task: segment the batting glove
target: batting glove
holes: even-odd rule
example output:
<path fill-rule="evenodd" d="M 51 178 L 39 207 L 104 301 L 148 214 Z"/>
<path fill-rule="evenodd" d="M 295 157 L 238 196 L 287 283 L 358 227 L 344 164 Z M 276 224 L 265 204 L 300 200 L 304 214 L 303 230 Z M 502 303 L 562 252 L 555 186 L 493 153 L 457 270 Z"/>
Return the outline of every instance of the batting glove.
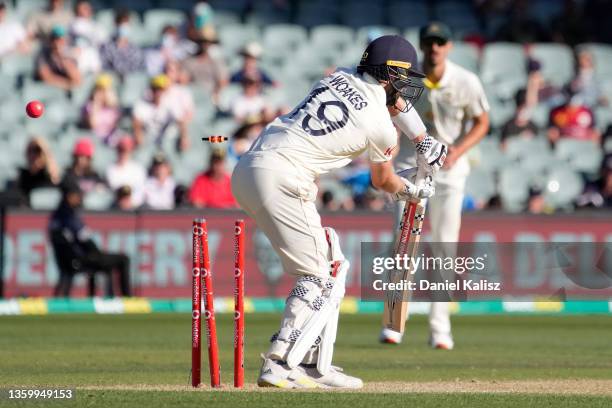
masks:
<path fill-rule="evenodd" d="M 417 199 L 431 198 L 435 193 L 435 188 L 432 177 L 428 176 L 416 182 L 417 171 L 416 167 L 398 172 L 398 175 L 404 184 L 404 188 L 391 196 L 396 201 L 408 201 Z"/>
<path fill-rule="evenodd" d="M 447 152 L 447 146 L 427 134 L 426 134 L 425 138 L 421 141 L 415 144 L 415 148 L 417 153 L 417 167 L 425 173 L 425 174 L 432 175 L 439 171 L 445 160 Z"/>

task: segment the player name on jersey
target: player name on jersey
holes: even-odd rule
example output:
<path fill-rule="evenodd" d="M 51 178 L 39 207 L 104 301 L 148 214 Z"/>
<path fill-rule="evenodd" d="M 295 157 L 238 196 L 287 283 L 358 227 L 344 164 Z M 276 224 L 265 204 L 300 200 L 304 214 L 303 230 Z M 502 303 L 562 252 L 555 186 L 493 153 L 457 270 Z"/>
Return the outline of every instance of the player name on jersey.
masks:
<path fill-rule="evenodd" d="M 339 75 L 336 75 L 331 77 L 329 81 L 329 86 L 335 90 L 339 94 L 344 98 L 353 106 L 355 110 L 360 110 L 366 107 L 368 103 L 365 99 L 359 92 L 349 85 L 348 81 L 343 77 Z"/>

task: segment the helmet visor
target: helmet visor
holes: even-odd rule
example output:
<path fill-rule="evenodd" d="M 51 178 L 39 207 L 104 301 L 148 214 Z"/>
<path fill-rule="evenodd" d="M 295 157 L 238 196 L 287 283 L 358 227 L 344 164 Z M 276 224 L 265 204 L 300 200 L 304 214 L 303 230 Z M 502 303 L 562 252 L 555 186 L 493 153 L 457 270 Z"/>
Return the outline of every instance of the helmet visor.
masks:
<path fill-rule="evenodd" d="M 406 108 L 402 111 L 407 112 L 413 104 L 414 105 L 421 95 L 423 91 L 424 87 L 422 82 L 418 76 L 416 76 L 407 68 L 395 66 L 387 65 L 388 75 L 389 80 L 393 88 L 395 89 L 397 96 L 403 98 L 406 103 Z"/>

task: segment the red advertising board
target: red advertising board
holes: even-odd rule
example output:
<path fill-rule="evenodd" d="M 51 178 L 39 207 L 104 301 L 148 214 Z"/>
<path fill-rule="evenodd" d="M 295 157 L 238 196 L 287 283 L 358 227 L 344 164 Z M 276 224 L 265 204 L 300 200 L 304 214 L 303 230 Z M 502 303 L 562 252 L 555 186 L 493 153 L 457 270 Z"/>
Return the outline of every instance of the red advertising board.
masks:
<path fill-rule="evenodd" d="M 203 211 L 199 212 L 185 212 L 91 213 L 84 216 L 86 223 L 95 233 L 100 246 L 108 251 L 128 253 L 131 260 L 131 279 L 135 295 L 151 297 L 189 297 L 191 293 L 191 224 L 194 217 L 205 217 L 208 222 L 211 262 L 216 295 L 231 297 L 233 284 L 233 243 L 234 221 L 244 215 L 237 211 Z M 466 242 L 481 241 L 508 242 L 545 242 L 557 240 L 567 242 L 612 242 L 612 224 L 605 214 L 588 215 L 540 216 L 512 215 L 498 213 L 473 213 L 463 216 L 461 240 Z M 47 232 L 48 214 L 36 212 L 8 212 L 6 223 L 5 260 L 4 276 L 6 297 L 23 296 L 51 296 L 58 275 L 53 253 L 48 241 Z M 358 296 L 360 275 L 359 265 L 361 242 L 391 241 L 392 214 L 380 212 L 353 212 L 349 213 L 331 213 L 323 216 L 323 224 L 334 227 L 339 234 L 343 251 L 352 264 L 347 283 L 347 294 Z M 248 297 L 264 296 L 285 297 L 293 285 L 291 276 L 283 272 L 274 254 L 262 234 L 257 232 L 252 220 L 246 219 L 245 293 Z M 74 296 L 84 296 L 84 277 L 75 281 Z"/>

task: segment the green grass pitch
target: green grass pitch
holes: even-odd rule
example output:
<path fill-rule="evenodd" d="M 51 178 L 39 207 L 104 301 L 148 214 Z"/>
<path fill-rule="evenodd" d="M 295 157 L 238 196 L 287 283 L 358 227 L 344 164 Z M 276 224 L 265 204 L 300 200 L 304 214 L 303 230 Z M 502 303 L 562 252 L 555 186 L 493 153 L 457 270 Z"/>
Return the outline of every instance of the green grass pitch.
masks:
<path fill-rule="evenodd" d="M 61 315 L 0 317 L 0 388 L 61 386 L 76 389 L 76 401 L 45 402 L 44 406 L 160 406 L 183 407 L 210 404 L 215 407 L 236 406 L 250 407 L 335 405 L 344 406 L 477 407 L 505 406 L 584 407 L 612 406 L 612 391 L 563 394 L 565 385 L 574 381 L 612 385 L 612 318 L 608 316 L 465 316 L 453 318 L 456 349 L 450 352 L 432 350 L 425 346 L 428 334 L 426 318 L 417 315 L 409 321 L 406 343 L 398 346 L 382 346 L 377 343 L 380 317 L 375 315 L 342 315 L 334 363 L 376 387 L 360 392 L 322 392 L 258 391 L 251 385 L 244 391 L 232 391 L 232 315 L 218 315 L 218 324 L 223 390 L 210 390 L 207 386 L 192 392 L 189 386 L 190 354 L 190 314 L 151 314 L 147 315 Z M 251 314 L 246 316 L 246 383 L 255 383 L 260 363 L 259 354 L 266 350 L 270 334 L 277 329 L 279 315 Z M 493 387 L 497 384 L 512 388 L 511 392 L 478 392 L 480 383 Z M 521 384 L 546 380 L 544 390 L 521 389 Z M 424 388 L 437 384 L 450 384 L 450 389 L 418 392 L 421 382 Z M 203 352 L 203 384 L 209 382 L 205 346 Z M 21 402 L 9 401 L 3 393 L 0 406 L 24 406 Z M 410 392 L 398 392 L 404 382 L 412 387 Z M 40 402 L 33 402 L 31 406 L 43 406 Z"/>

